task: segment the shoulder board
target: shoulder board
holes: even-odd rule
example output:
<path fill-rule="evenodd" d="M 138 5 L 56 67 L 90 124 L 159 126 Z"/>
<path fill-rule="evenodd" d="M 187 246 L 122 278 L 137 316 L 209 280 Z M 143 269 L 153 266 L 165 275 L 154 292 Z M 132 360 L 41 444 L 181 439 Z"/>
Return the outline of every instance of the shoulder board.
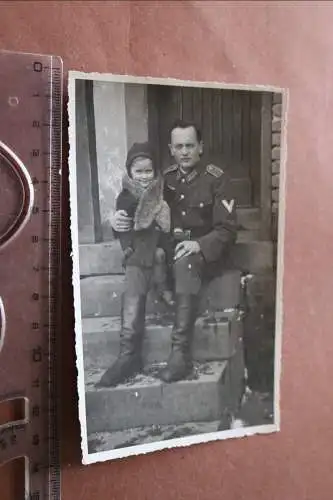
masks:
<path fill-rule="evenodd" d="M 223 174 L 224 173 L 222 169 L 218 167 L 213 164 L 209 164 L 206 168 L 206 170 L 209 174 L 213 175 L 213 176 L 218 178 L 222 176 Z"/>
<path fill-rule="evenodd" d="M 163 175 L 165 175 L 169 173 L 174 172 L 178 170 L 178 165 L 176 164 L 174 164 L 170 166 L 163 170 Z"/>

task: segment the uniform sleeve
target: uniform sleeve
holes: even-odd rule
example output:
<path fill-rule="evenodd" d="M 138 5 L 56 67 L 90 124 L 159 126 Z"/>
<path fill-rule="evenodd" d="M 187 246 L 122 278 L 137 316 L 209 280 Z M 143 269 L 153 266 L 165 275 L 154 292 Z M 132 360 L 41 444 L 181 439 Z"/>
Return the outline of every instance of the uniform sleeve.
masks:
<path fill-rule="evenodd" d="M 237 235 L 236 203 L 234 198 L 231 197 L 230 180 L 225 172 L 214 184 L 213 205 L 213 228 L 211 232 L 198 239 L 203 256 L 207 262 L 213 262 L 219 259 L 225 251 L 236 241 Z"/>
<path fill-rule="evenodd" d="M 163 193 L 163 197 L 169 206 L 171 206 L 174 201 L 174 193 L 170 188 L 167 183 L 166 181 L 164 184 Z"/>

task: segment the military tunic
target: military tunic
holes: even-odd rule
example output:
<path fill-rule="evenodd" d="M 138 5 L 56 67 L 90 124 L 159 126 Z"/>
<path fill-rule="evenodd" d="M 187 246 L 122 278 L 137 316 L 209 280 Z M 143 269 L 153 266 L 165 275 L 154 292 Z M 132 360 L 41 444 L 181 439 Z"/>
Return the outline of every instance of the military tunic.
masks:
<path fill-rule="evenodd" d="M 207 267 L 211 264 L 222 260 L 224 252 L 236 241 L 237 233 L 236 206 L 235 200 L 230 197 L 230 183 L 228 175 L 220 168 L 213 164 L 205 165 L 200 163 L 187 174 L 183 174 L 177 165 L 172 165 L 164 171 L 165 183 L 165 198 L 169 205 L 171 212 L 171 223 L 174 236 L 180 235 L 180 239 L 196 240 L 199 244 L 202 252 L 179 259 L 175 264 L 174 272 L 176 293 L 199 293 L 203 276 Z"/>

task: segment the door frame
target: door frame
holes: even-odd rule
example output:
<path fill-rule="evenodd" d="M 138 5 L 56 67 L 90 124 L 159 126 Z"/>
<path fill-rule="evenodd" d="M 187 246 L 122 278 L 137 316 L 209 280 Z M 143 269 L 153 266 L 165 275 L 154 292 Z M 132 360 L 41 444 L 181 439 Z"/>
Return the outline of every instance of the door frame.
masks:
<path fill-rule="evenodd" d="M 261 95 L 261 110 L 260 153 L 260 238 L 263 240 L 272 240 L 272 197 L 271 193 L 272 187 L 272 107 L 272 94 L 268 92 L 263 92 Z"/>
<path fill-rule="evenodd" d="M 251 94 L 251 121 L 249 133 L 249 141 L 252 142 L 250 164 L 250 173 L 253 186 L 252 201 L 253 207 L 258 207 L 260 211 L 260 227 L 259 236 L 260 240 L 270 241 L 272 237 L 272 201 L 271 197 L 272 129 L 272 94 L 269 92 L 263 92 L 253 91 Z M 158 163 L 160 163 L 160 143 L 158 92 L 159 88 L 154 86 L 148 86 L 147 98 L 148 112 L 148 138 L 155 147 L 155 152 Z M 253 140 L 259 136 L 261 140 Z"/>

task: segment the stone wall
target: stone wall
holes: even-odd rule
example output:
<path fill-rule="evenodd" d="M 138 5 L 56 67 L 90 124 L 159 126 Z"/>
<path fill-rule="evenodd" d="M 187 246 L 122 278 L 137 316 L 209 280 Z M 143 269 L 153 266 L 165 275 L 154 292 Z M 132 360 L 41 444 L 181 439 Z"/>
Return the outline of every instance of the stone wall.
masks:
<path fill-rule="evenodd" d="M 123 174 L 127 151 L 127 131 L 125 101 L 125 91 L 123 83 L 104 82 L 96 81 L 94 84 L 94 117 L 96 141 L 97 166 L 98 176 L 98 198 L 101 216 L 102 240 L 107 241 L 112 238 L 112 230 L 110 226 L 110 215 L 114 207 L 114 202 L 116 195 L 121 190 L 121 178 Z"/>
<path fill-rule="evenodd" d="M 145 85 L 137 85 L 120 83 L 95 81 L 94 86 L 94 101 L 96 140 L 97 163 L 102 234 L 103 241 L 109 241 L 113 239 L 113 234 L 110 224 L 110 216 L 115 208 L 115 199 L 121 188 L 121 180 L 124 173 L 127 153 L 133 142 L 140 142 L 148 140 L 146 91 Z"/>
<path fill-rule="evenodd" d="M 279 201 L 279 192 L 280 170 L 281 126 L 282 104 L 282 93 L 274 93 L 272 101 L 272 237 L 275 242 L 277 239 L 278 219 Z"/>
<path fill-rule="evenodd" d="M 91 90 L 85 80 L 76 80 L 76 149 L 75 153 L 76 157 L 77 195 L 77 212 L 78 234 L 80 244 L 91 243 L 95 241 L 95 218 L 92 193 L 92 172 L 91 149 L 91 135 L 89 130 L 87 102 L 87 92 Z"/>
<path fill-rule="evenodd" d="M 115 198 L 121 187 L 121 180 L 124 172 L 127 152 L 132 143 L 146 141 L 148 137 L 148 117 L 146 85 L 138 85 L 98 81 L 92 82 L 80 81 L 77 86 L 76 107 L 76 135 L 77 141 L 76 150 L 78 202 L 79 244 L 107 242 L 114 239 L 110 224 L 110 217 L 115 207 Z"/>

